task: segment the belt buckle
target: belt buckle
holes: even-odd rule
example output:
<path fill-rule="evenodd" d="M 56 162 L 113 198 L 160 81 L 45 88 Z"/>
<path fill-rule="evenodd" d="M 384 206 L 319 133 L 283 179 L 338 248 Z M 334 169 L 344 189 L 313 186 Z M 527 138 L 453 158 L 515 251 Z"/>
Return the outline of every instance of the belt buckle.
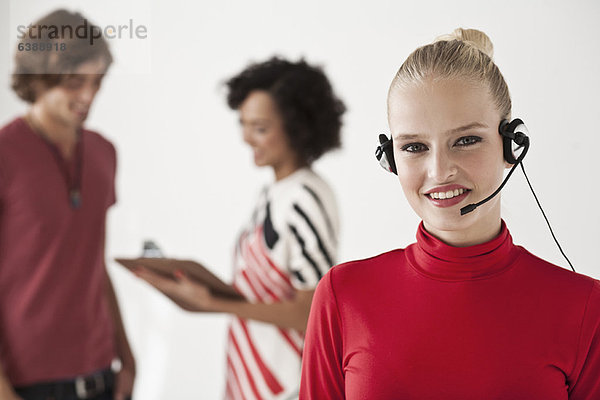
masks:
<path fill-rule="evenodd" d="M 75 379 L 75 390 L 76 394 L 79 399 L 88 399 L 98 395 L 105 391 L 105 387 L 104 376 L 99 373 L 89 376 L 80 376 Z"/>

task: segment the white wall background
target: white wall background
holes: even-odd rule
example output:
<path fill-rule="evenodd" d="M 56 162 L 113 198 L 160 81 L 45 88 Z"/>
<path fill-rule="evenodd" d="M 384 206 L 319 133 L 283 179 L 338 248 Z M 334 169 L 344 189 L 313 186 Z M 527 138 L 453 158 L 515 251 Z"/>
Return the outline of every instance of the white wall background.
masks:
<path fill-rule="evenodd" d="M 113 257 L 138 255 L 143 239 L 154 238 L 168 255 L 200 259 L 226 280 L 230 274 L 230 254 L 236 232 L 248 216 L 259 187 L 272 179 L 269 171 L 253 168 L 251 154 L 240 138 L 236 114 L 226 108 L 221 82 L 253 61 L 276 54 L 322 64 L 347 106 L 342 149 L 321 159 L 314 167 L 331 182 L 337 194 L 342 218 L 341 261 L 368 256 L 413 242 L 418 220 L 409 207 L 396 180 L 382 171 L 373 157 L 377 134 L 386 131 L 385 101 L 388 84 L 399 65 L 413 49 L 459 26 L 479 28 L 489 34 L 495 44 L 495 59 L 511 88 L 515 115 L 525 119 L 534 143 L 526 160 L 527 170 L 564 248 L 579 272 L 600 278 L 597 250 L 600 239 L 599 174 L 600 139 L 598 119 L 600 84 L 600 3 L 594 0 L 417 1 L 250 1 L 165 1 L 3 0 L 0 6 L 0 121 L 2 125 L 27 109 L 9 89 L 9 76 L 16 43 L 16 25 L 29 23 L 58 6 L 78 10 L 99 25 L 126 24 L 130 19 L 149 28 L 147 40 L 111 40 L 116 61 L 98 96 L 87 126 L 103 133 L 115 143 L 119 153 L 118 203 L 109 214 L 107 256 L 138 365 L 136 399 L 215 399 L 221 396 L 224 379 L 225 316 L 187 314 L 110 261 Z M 551 262 L 565 266 L 521 174 L 518 170 L 503 193 L 504 215 L 516 241 Z"/>

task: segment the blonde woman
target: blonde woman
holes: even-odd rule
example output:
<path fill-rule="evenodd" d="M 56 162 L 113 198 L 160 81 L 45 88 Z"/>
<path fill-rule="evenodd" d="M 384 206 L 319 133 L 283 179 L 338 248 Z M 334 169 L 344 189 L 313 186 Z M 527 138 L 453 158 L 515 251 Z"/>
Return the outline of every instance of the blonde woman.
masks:
<path fill-rule="evenodd" d="M 511 130 L 511 101 L 506 83 L 492 59 L 492 43 L 481 31 L 457 29 L 454 33 L 415 50 L 401 66 L 389 89 L 388 114 L 392 140 L 390 168 L 396 171 L 407 200 L 421 219 L 416 243 L 367 259 L 336 266 L 321 280 L 314 297 L 306 337 L 300 399 L 600 399 L 600 282 L 538 259 L 522 247 L 515 245 L 501 216 L 500 195 L 462 216 L 460 209 L 485 198 L 501 185 L 504 170 L 517 162 L 503 151 L 503 134 Z"/>

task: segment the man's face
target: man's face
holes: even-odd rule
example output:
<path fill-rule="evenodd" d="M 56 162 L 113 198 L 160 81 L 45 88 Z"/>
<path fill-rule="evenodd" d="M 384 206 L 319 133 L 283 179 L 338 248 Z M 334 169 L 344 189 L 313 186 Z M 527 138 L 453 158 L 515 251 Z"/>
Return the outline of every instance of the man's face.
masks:
<path fill-rule="evenodd" d="M 49 89 L 41 89 L 33 105 L 41 108 L 43 113 L 57 123 L 69 128 L 79 129 L 87 117 L 95 96 L 98 91 L 107 68 L 106 62 L 101 59 L 95 59 L 83 63 L 78 66 L 72 74 L 67 75 L 61 83 Z"/>

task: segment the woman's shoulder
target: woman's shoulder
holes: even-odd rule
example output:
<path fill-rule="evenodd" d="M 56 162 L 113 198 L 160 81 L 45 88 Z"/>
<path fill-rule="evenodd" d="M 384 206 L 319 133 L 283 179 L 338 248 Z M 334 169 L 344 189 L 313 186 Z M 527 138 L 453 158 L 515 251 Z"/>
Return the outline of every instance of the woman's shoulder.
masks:
<path fill-rule="evenodd" d="M 302 201 L 306 198 L 313 198 L 322 203 L 334 202 L 335 200 L 333 191 L 329 183 L 313 170 L 308 168 L 302 168 L 281 181 L 275 183 L 270 189 L 273 194 L 289 201 Z"/>
<path fill-rule="evenodd" d="M 594 288 L 600 288 L 600 281 L 586 275 L 572 271 L 567 267 L 557 265 L 545 260 L 529 251 L 521 246 L 517 246 L 522 253 L 517 262 L 523 266 L 522 271 L 533 281 L 540 287 L 559 288 L 565 293 L 570 293 L 577 294 L 588 293 Z"/>
<path fill-rule="evenodd" d="M 271 205 L 273 214 L 276 215 L 275 219 L 285 222 L 290 215 L 294 215 L 300 213 L 311 219 L 315 218 L 319 219 L 324 218 L 328 220 L 335 226 L 337 226 L 338 212 L 337 204 L 334 193 L 330 186 L 326 181 L 313 171 L 307 168 L 303 168 L 281 181 L 274 183 L 268 190 L 267 195 L 267 199 Z"/>
<path fill-rule="evenodd" d="M 372 256 L 365 258 L 348 261 L 335 266 L 338 270 L 349 270 L 375 266 L 376 265 L 386 265 L 392 262 L 397 262 L 399 257 L 403 257 L 405 250 L 404 248 L 400 248 L 391 250 Z"/>
<path fill-rule="evenodd" d="M 385 273 L 392 269 L 396 269 L 405 261 L 405 249 L 397 249 L 367 258 L 344 262 L 333 267 L 328 273 L 332 275 L 331 279 L 336 282 L 348 282 L 353 281 L 364 282 L 374 278 L 386 277 Z"/>

